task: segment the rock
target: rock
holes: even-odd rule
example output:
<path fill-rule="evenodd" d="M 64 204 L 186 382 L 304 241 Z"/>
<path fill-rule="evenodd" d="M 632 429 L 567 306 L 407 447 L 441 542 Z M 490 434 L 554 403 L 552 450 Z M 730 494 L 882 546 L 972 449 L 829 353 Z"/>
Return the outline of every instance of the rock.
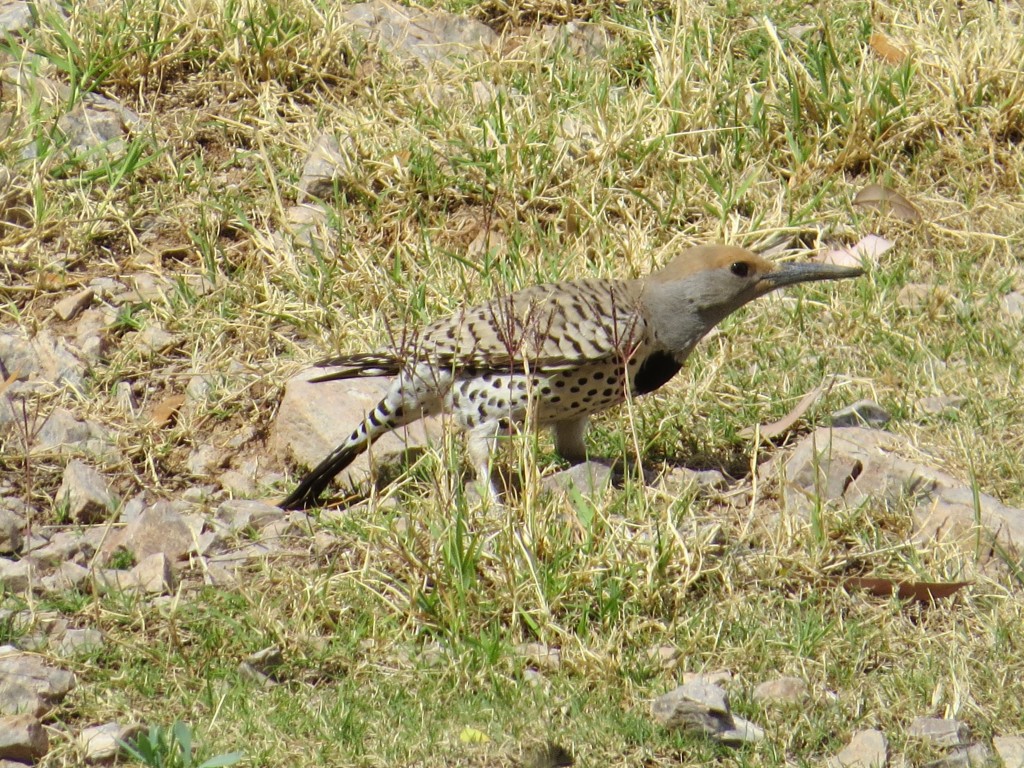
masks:
<path fill-rule="evenodd" d="M 245 529 L 261 530 L 270 524 L 285 519 L 286 513 L 280 508 L 258 500 L 252 500 L 232 499 L 224 502 L 218 508 L 216 514 L 217 519 L 223 522 L 231 532 L 236 533 Z"/>
<path fill-rule="evenodd" d="M 0 508 L 0 554 L 11 554 L 17 552 L 21 549 L 23 540 L 22 531 L 26 524 L 25 520 L 19 515 L 7 508 Z"/>
<path fill-rule="evenodd" d="M 187 459 L 186 464 L 189 474 L 196 477 L 208 477 L 225 464 L 225 454 L 212 445 L 206 444 L 194 450 Z"/>
<path fill-rule="evenodd" d="M 1002 549 L 1012 557 L 1024 550 L 1024 511 L 1005 506 L 992 497 L 975 491 L 951 475 L 900 455 L 915 455 L 904 439 L 885 431 L 857 428 L 830 429 L 822 428 L 804 438 L 786 459 L 767 462 L 757 471 L 765 479 L 780 473 L 787 508 L 807 517 L 818 502 L 844 502 L 852 508 L 871 501 L 893 507 L 908 499 L 914 502 L 915 538 L 920 541 L 938 538 L 964 541 L 984 562 L 998 560 L 978 546 L 978 533 L 985 533 L 981 541 Z"/>
<path fill-rule="evenodd" d="M 465 17 L 438 11 L 423 11 L 393 4 L 385 0 L 372 0 L 347 7 L 343 15 L 344 20 L 353 26 L 357 32 L 371 43 L 401 58 L 413 58 L 425 64 L 442 61 L 496 47 L 499 38 L 490 28 L 480 22 Z"/>
<path fill-rule="evenodd" d="M 1017 735 L 1013 736 L 998 736 L 993 738 L 993 747 L 1002 762 L 1004 768 L 1024 768 L 1024 736 Z"/>
<path fill-rule="evenodd" d="M 142 730 L 141 726 L 135 725 L 124 725 L 114 722 L 85 728 L 78 735 L 77 740 L 79 749 L 87 763 L 113 762 L 121 752 L 121 742 L 131 742 Z"/>
<path fill-rule="evenodd" d="M 282 229 L 293 239 L 295 244 L 322 254 L 332 253 L 332 246 L 328 236 L 329 220 L 328 213 L 321 206 L 308 203 L 288 207 Z M 309 184 L 317 183 L 321 194 L 317 194 L 308 187 L 306 194 L 321 197 L 325 195 L 323 188 L 323 179 L 315 180 L 311 178 Z M 307 172 L 304 168 L 301 183 L 306 177 Z M 277 235 L 278 239 L 284 240 Z"/>
<path fill-rule="evenodd" d="M 280 646 L 271 646 L 249 656 L 239 664 L 239 672 L 241 676 L 264 686 L 276 685 L 277 679 L 275 674 L 284 661 Z"/>
<path fill-rule="evenodd" d="M 141 331 L 129 336 L 140 346 L 142 350 L 150 354 L 158 354 L 165 351 L 178 344 L 179 336 L 169 332 L 160 324 L 153 323 L 148 325 Z"/>
<path fill-rule="evenodd" d="M 112 537 L 109 543 L 109 553 L 122 546 L 134 555 L 136 563 L 140 563 L 151 555 L 159 553 L 165 554 L 172 562 L 180 559 L 193 550 L 202 525 L 201 521 L 191 523 L 168 502 L 161 501 L 147 508 L 123 529 Z"/>
<path fill-rule="evenodd" d="M 558 669 L 561 665 L 561 653 L 559 649 L 550 647 L 542 643 L 532 642 L 522 644 L 516 647 L 516 652 L 519 657 L 524 658 L 540 670 L 550 672 Z"/>
<path fill-rule="evenodd" d="M 952 299 L 954 304 L 958 306 L 960 302 L 954 299 L 953 295 L 946 286 L 912 283 L 904 286 L 897 295 L 897 304 L 910 309 L 919 310 L 923 308 L 939 308 Z"/>
<path fill-rule="evenodd" d="M 761 741 L 764 737 L 764 731 L 750 722 L 732 715 L 729 707 L 728 696 L 724 690 L 717 686 L 695 680 L 678 687 L 652 701 L 651 712 L 655 720 L 665 728 L 701 732 L 727 744 Z"/>
<path fill-rule="evenodd" d="M 89 569 L 74 562 L 69 561 L 63 563 L 53 572 L 42 577 L 39 581 L 39 587 L 44 593 L 55 594 L 73 590 L 84 591 L 88 588 L 91 575 Z"/>
<path fill-rule="evenodd" d="M 684 467 L 674 467 L 661 479 L 661 485 L 666 492 L 673 493 L 682 492 L 691 488 L 695 488 L 703 492 L 723 490 L 728 486 L 728 480 L 722 472 L 717 470 L 705 470 L 701 471 L 689 469 Z"/>
<path fill-rule="evenodd" d="M 70 111 L 60 117 L 57 124 L 68 142 L 68 148 L 71 152 L 84 154 L 101 147 L 107 155 L 121 154 L 125 147 L 124 138 L 131 132 L 142 127 L 143 121 L 136 113 L 112 100 L 97 94 L 85 94 L 82 100 Z"/>
<path fill-rule="evenodd" d="M 872 427 L 882 427 L 891 420 L 891 416 L 883 408 L 873 401 L 865 399 L 856 402 L 831 414 L 831 425 L 836 428 L 865 426 Z"/>
<path fill-rule="evenodd" d="M 175 586 L 175 579 L 171 563 L 167 555 L 163 552 L 156 552 L 143 559 L 133 567 L 130 578 L 143 592 L 151 594 L 164 594 L 172 592 Z"/>
<path fill-rule="evenodd" d="M 49 389 L 51 387 L 67 386 L 77 391 L 82 391 L 85 366 L 72 352 L 64 341 L 56 338 L 48 331 L 42 331 L 29 340 L 12 333 L 0 333 L 0 358 L 6 370 L 12 373 L 18 372 L 18 379 L 7 391 L 12 394 Z"/>
<path fill-rule="evenodd" d="M 354 174 L 354 163 L 350 155 L 342 152 L 339 141 L 333 134 L 324 132 L 317 137 L 307 157 L 300 179 L 297 199 L 300 204 L 311 198 L 329 200 L 333 198 L 336 186 L 340 182 Z M 304 218 L 310 223 L 316 223 L 318 216 L 301 214 L 297 211 L 296 215 L 300 220 Z"/>
<path fill-rule="evenodd" d="M 721 686 L 730 683 L 733 679 L 733 674 L 730 670 L 724 669 L 701 672 L 687 672 L 683 674 L 682 681 L 684 686 L 692 682 L 696 682 L 705 685 Z"/>
<path fill-rule="evenodd" d="M 61 320 L 68 321 L 76 317 L 91 304 L 94 299 L 95 295 L 94 291 L 90 288 L 86 288 L 59 301 L 54 307 L 54 311 Z"/>
<path fill-rule="evenodd" d="M 83 566 L 92 558 L 106 533 L 103 527 L 91 527 L 81 530 L 73 530 L 59 531 L 51 537 L 47 544 L 31 552 L 31 560 L 36 563 L 42 568 L 54 568 L 65 562 L 73 562 Z"/>
<path fill-rule="evenodd" d="M 598 24 L 575 21 L 562 25 L 547 25 L 541 29 L 541 38 L 554 50 L 562 46 L 566 47 L 571 54 L 579 59 L 602 59 L 606 58 L 611 48 L 611 39 L 607 31 Z"/>
<path fill-rule="evenodd" d="M 17 652 L 9 649 L 0 649 L 0 713 L 6 715 L 29 714 L 41 717 L 47 713 L 66 696 L 75 684 L 74 676 L 69 672 L 49 666 L 39 657 L 32 654 Z"/>
<path fill-rule="evenodd" d="M 992 763 L 992 752 L 986 745 L 979 743 L 957 746 L 951 749 L 948 755 L 925 764 L 924 768 L 984 768 Z"/>
<path fill-rule="evenodd" d="M 36 434 L 29 447 L 32 454 L 45 453 L 53 453 L 66 454 L 79 451 L 99 457 L 117 458 L 118 453 L 105 429 L 95 422 L 79 419 L 65 409 L 58 407 L 53 409 Z"/>
<path fill-rule="evenodd" d="M 649 648 L 647 652 L 648 658 L 662 669 L 669 670 L 673 669 L 678 665 L 680 653 L 678 649 L 670 645 L 662 645 Z"/>
<path fill-rule="evenodd" d="M 0 586 L 5 591 L 13 593 L 22 593 L 27 592 L 33 580 L 34 569 L 30 560 L 25 559 L 19 560 L 9 560 L 5 558 L 0 558 Z"/>
<path fill-rule="evenodd" d="M 97 629 L 89 628 L 82 629 L 69 629 L 58 639 L 51 640 L 51 645 L 58 654 L 65 657 L 90 655 L 102 650 L 105 644 L 103 633 Z"/>
<path fill-rule="evenodd" d="M 93 524 L 105 521 L 112 511 L 116 503 L 108 488 L 103 476 L 93 468 L 78 460 L 71 460 L 67 465 L 63 474 L 62 483 L 56 497 L 58 503 L 67 505 L 68 518 L 77 523 Z"/>
<path fill-rule="evenodd" d="M 953 719 L 926 717 L 917 717 L 911 722 L 907 733 L 908 737 L 926 741 L 936 746 L 958 746 L 967 744 L 969 737 L 969 727 L 963 722 Z"/>
<path fill-rule="evenodd" d="M 1008 320 L 1018 322 L 1024 319 L 1024 293 L 1016 292 L 1012 292 L 1002 296 L 1001 309 L 1004 315 Z"/>
<path fill-rule="evenodd" d="M 837 755 L 828 761 L 829 768 L 884 768 L 887 763 L 887 756 L 888 742 L 886 737 L 881 731 L 870 729 L 855 732 L 850 741 Z"/>
<path fill-rule="evenodd" d="M 808 690 L 806 682 L 796 677 L 781 677 L 761 683 L 753 690 L 753 698 L 756 702 L 767 703 L 794 704 L 804 702 L 808 696 Z"/>
<path fill-rule="evenodd" d="M 614 474 L 613 468 L 603 462 L 595 461 L 586 461 L 542 478 L 541 483 L 542 487 L 553 492 L 567 492 L 571 489 L 576 489 L 586 496 L 599 496 L 612 486 Z"/>
<path fill-rule="evenodd" d="M 308 379 L 323 374 L 322 370 L 311 370 L 289 380 L 272 429 L 268 445 L 278 458 L 307 467 L 315 466 L 350 435 L 353 425 L 360 423 L 383 396 L 391 382 L 390 378 L 378 377 L 319 383 L 309 383 Z M 422 448 L 437 440 L 441 433 L 441 419 L 432 417 L 414 423 L 403 429 L 382 436 L 346 470 L 340 474 L 337 481 L 344 486 L 355 486 L 369 478 L 371 465 L 376 468 L 394 463 L 408 451 Z M 323 419 L 323 413 L 331 413 L 331 419 Z"/>
<path fill-rule="evenodd" d="M 48 738 L 40 721 L 32 715 L 18 715 L 14 716 L 0 717 L 0 758 L 13 760 L 21 762 L 32 762 L 45 755 L 49 748 Z"/>
<path fill-rule="evenodd" d="M 33 16 L 33 4 L 29 2 L 21 2 L 6 0 L 0 3 L 0 36 L 12 35 L 17 36 L 35 27 Z"/>
<path fill-rule="evenodd" d="M 918 410 L 927 415 L 940 415 L 946 413 L 957 411 L 967 402 L 967 398 L 962 396 L 948 395 L 943 396 L 925 397 L 918 401 L 917 406 Z"/>

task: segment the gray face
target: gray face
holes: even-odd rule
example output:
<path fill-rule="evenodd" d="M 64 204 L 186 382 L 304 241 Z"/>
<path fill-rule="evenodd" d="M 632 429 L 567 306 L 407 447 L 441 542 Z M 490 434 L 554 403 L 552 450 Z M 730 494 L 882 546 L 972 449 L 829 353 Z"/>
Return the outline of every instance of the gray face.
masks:
<path fill-rule="evenodd" d="M 778 288 L 804 282 L 850 278 L 862 275 L 862 270 L 815 263 L 770 263 L 750 253 L 748 257 L 737 252 L 733 258 L 718 260 L 674 279 L 652 282 L 647 285 L 643 294 L 649 320 L 655 328 L 659 341 L 681 360 L 698 341 L 727 316 L 749 302 Z"/>

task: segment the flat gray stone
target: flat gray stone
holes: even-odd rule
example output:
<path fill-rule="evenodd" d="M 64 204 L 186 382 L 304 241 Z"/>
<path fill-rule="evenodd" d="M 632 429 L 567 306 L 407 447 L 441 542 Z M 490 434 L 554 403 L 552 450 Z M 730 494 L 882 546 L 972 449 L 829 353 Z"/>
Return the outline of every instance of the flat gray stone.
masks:
<path fill-rule="evenodd" d="M 52 387 L 68 386 L 77 391 L 82 391 L 85 366 L 62 339 L 58 339 L 49 330 L 43 330 L 29 340 L 18 334 L 0 332 L 0 357 L 7 371 L 18 374 L 18 379 L 7 392 L 14 394 L 29 391 L 44 391 Z"/>
<path fill-rule="evenodd" d="M 1024 320 L 1024 293 L 1018 292 L 1012 292 L 1002 296 L 1001 307 L 1002 311 L 1005 317 L 1011 321 L 1019 321 Z"/>
<path fill-rule="evenodd" d="M 917 402 L 917 407 L 923 413 L 929 415 L 939 415 L 958 411 L 967 401 L 966 397 L 955 395 L 945 395 L 943 396 L 926 397 Z"/>
<path fill-rule="evenodd" d="M 23 541 L 22 531 L 26 525 L 26 520 L 10 509 L 0 507 L 0 554 L 8 555 L 20 551 Z"/>
<path fill-rule="evenodd" d="M 970 734 L 969 727 L 960 720 L 930 717 L 917 717 L 911 722 L 907 733 L 908 737 L 922 740 L 938 746 L 958 746 L 967 744 Z"/>
<path fill-rule="evenodd" d="M 393 4 L 384 0 L 373 0 L 347 7 L 344 12 L 344 20 L 369 42 L 401 58 L 411 58 L 426 64 L 450 60 L 456 57 L 471 55 L 496 46 L 499 38 L 489 27 L 475 20 L 441 11 L 426 11 Z"/>
<path fill-rule="evenodd" d="M 169 502 L 160 501 L 147 508 L 118 533 L 113 536 L 110 542 L 110 553 L 122 546 L 134 555 L 136 563 L 140 563 L 151 555 L 159 553 L 165 554 L 172 562 L 180 559 L 193 550 L 202 526 L 201 521 L 191 521 L 183 515 Z"/>
<path fill-rule="evenodd" d="M 98 471 L 79 460 L 70 460 L 65 468 L 56 498 L 59 504 L 66 504 L 68 517 L 76 523 L 92 524 L 105 521 L 111 514 L 116 504 L 116 500 L 108 489 L 106 481 Z"/>
<path fill-rule="evenodd" d="M 91 304 L 95 297 L 94 291 L 90 288 L 86 288 L 68 296 L 58 301 L 54 307 L 54 311 L 61 320 L 68 321 L 76 317 Z"/>
<path fill-rule="evenodd" d="M 59 656 L 69 657 L 90 655 L 102 650 L 105 644 L 103 633 L 99 630 L 92 628 L 82 628 L 78 629 L 67 629 L 56 642 L 51 643 Z"/>
<path fill-rule="evenodd" d="M 667 728 L 701 732 L 730 746 L 746 742 L 757 742 L 764 738 L 764 731 L 754 724 L 731 714 L 727 693 L 719 687 L 696 679 L 659 697 L 652 702 L 651 713 L 656 722 Z"/>
<path fill-rule="evenodd" d="M 9 649 L 0 651 L 0 713 L 7 715 L 29 714 L 41 717 L 47 713 L 66 696 L 75 685 L 75 678 L 71 673 L 48 665 L 38 656 Z"/>
<path fill-rule="evenodd" d="M 324 373 L 325 369 L 311 369 L 288 381 L 268 442 L 269 447 L 279 459 L 310 468 L 317 464 L 346 439 L 383 397 L 392 380 L 386 376 L 318 383 L 312 383 L 307 380 Z M 346 470 L 339 475 L 336 481 L 340 486 L 357 487 L 370 479 L 372 469 L 396 465 L 407 451 L 420 449 L 439 440 L 441 433 L 441 419 L 431 417 L 382 436 Z"/>
<path fill-rule="evenodd" d="M 876 403 L 865 399 L 856 402 L 831 414 L 831 425 L 836 428 L 849 427 L 882 427 L 892 419 L 889 413 Z"/>
<path fill-rule="evenodd" d="M 135 725 L 124 725 L 114 722 L 85 728 L 78 734 L 77 741 L 80 752 L 87 763 L 100 763 L 113 762 L 121 752 L 121 742 L 131 742 L 142 730 L 141 726 Z"/>
<path fill-rule="evenodd" d="M 997 736 L 993 738 L 993 746 L 996 753 L 1002 762 L 1003 768 L 1024 768 L 1024 736 L 1020 735 L 1009 735 L 1005 736 Z"/>
<path fill-rule="evenodd" d="M 28 591 L 32 583 L 34 575 L 34 568 L 31 561 L 26 559 L 12 560 L 5 558 L 0 558 L 0 587 L 9 592 L 19 594 Z"/>
<path fill-rule="evenodd" d="M 888 755 L 888 741 L 883 732 L 873 729 L 855 732 L 846 746 L 834 757 L 828 761 L 829 768 L 883 768 L 887 765 Z"/>
<path fill-rule="evenodd" d="M 49 743 L 47 735 L 40 721 L 32 715 L 18 715 L 12 716 L 0 717 L 0 758 L 13 760 L 21 762 L 33 762 L 46 754 L 49 748 Z"/>
<path fill-rule="evenodd" d="M 574 488 L 586 496 L 599 496 L 613 485 L 613 469 L 605 463 L 596 461 L 586 461 L 544 477 L 541 481 L 542 487 L 554 492 L 566 492 Z"/>
<path fill-rule="evenodd" d="M 162 552 L 156 552 L 146 557 L 132 568 L 131 579 L 137 584 L 139 589 L 150 594 L 166 594 L 172 592 L 176 582 L 171 562 L 166 553 Z"/>
<path fill-rule="evenodd" d="M 537 642 L 520 644 L 516 649 L 517 655 L 525 659 L 542 671 L 551 672 L 556 670 L 560 667 L 562 662 L 560 649 L 551 647 L 545 644 Z"/>
<path fill-rule="evenodd" d="M 781 677 L 761 683 L 754 688 L 753 699 L 758 702 L 765 703 L 796 704 L 804 702 L 808 697 L 808 688 L 805 681 L 796 677 Z"/>
<path fill-rule="evenodd" d="M 922 463 L 904 438 L 881 430 L 858 428 L 822 428 L 804 438 L 787 457 L 781 455 L 759 467 L 758 473 L 764 480 L 780 475 L 787 509 L 807 518 L 820 503 L 842 503 L 852 508 L 871 502 L 894 508 L 909 501 L 914 508 L 915 540 L 961 541 L 979 556 L 981 563 L 999 563 L 978 542 L 1002 549 L 1013 557 L 1024 550 L 1024 510 L 1008 507 L 986 493 L 976 493 L 972 487 L 949 474 Z"/>

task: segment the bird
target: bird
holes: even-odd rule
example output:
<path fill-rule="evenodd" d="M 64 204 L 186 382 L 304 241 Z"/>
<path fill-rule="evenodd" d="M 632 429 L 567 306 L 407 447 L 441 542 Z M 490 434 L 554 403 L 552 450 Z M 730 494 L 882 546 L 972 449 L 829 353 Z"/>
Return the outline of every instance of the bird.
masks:
<path fill-rule="evenodd" d="M 384 375 L 393 379 L 385 395 L 337 448 L 312 469 L 279 505 L 286 510 L 313 507 L 334 478 L 379 437 L 426 416 L 447 413 L 467 435 L 467 452 L 485 496 L 498 497 L 491 480 L 491 456 L 496 438 L 525 423 L 552 428 L 556 453 L 573 464 L 587 460 L 585 437 L 589 416 L 660 388 L 677 374 L 696 345 L 724 318 L 750 302 L 777 289 L 798 283 L 854 278 L 863 274 L 863 269 L 812 262 L 773 262 L 736 245 L 710 244 L 687 248 L 645 279 L 586 279 L 533 285 L 461 311 L 407 334 L 402 343 L 387 351 L 327 358 L 314 366 L 334 369 L 310 380 L 315 383 Z"/>

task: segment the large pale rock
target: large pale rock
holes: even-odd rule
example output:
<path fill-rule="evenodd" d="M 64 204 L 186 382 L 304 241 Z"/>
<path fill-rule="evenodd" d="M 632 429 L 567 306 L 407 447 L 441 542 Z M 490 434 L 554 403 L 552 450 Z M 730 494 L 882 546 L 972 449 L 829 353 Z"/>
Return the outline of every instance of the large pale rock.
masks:
<path fill-rule="evenodd" d="M 10 554 L 21 550 L 23 540 L 22 531 L 26 525 L 26 521 L 12 510 L 0 507 L 0 554 Z"/>
<path fill-rule="evenodd" d="M 32 562 L 28 559 L 12 560 L 5 558 L 0 558 L 0 588 L 8 592 L 17 593 L 22 593 L 28 590 L 33 580 L 34 570 Z"/>
<path fill-rule="evenodd" d="M 727 693 L 720 687 L 695 679 L 655 699 L 650 707 L 654 720 L 666 728 L 701 732 L 726 744 L 737 744 L 747 742 L 758 742 L 764 738 L 764 732 L 758 726 L 731 713 Z"/>
<path fill-rule="evenodd" d="M 885 431 L 852 427 L 839 429 L 822 428 L 803 439 L 786 459 L 768 462 L 759 471 L 764 479 L 780 474 L 787 508 L 807 516 L 818 502 L 838 502 L 853 506 L 871 502 L 892 505 L 908 499 L 914 504 L 915 536 L 920 541 L 940 538 L 964 543 L 984 561 L 989 560 L 989 548 L 1001 548 L 1012 556 L 1024 551 L 1024 510 L 1008 507 L 989 495 L 975 492 L 971 487 L 949 474 L 921 462 L 903 438 Z"/>
<path fill-rule="evenodd" d="M 18 374 L 17 381 L 8 389 L 10 393 L 44 390 L 65 385 L 77 390 L 82 388 L 85 366 L 72 352 L 64 341 L 54 337 L 52 333 L 45 330 L 28 340 L 19 334 L 0 333 L 0 359 L 8 372 Z"/>
<path fill-rule="evenodd" d="M 40 717 L 48 712 L 65 697 L 75 684 L 74 676 L 69 672 L 49 666 L 40 657 L 6 647 L 0 650 L 0 713 L 7 715 L 29 714 Z"/>
<path fill-rule="evenodd" d="M 385 0 L 372 0 L 350 6 L 344 11 L 344 19 L 371 43 L 401 58 L 411 58 L 427 64 L 476 53 L 496 46 L 499 38 L 490 28 L 478 21 L 441 11 L 426 11 L 394 4 Z"/>
<path fill-rule="evenodd" d="M 305 467 L 314 467 L 347 438 L 385 394 L 392 379 L 380 377 L 313 383 L 307 380 L 325 372 L 321 369 L 313 369 L 289 380 L 269 440 L 270 449 L 282 460 L 291 461 Z M 336 479 L 342 486 L 358 486 L 369 478 L 371 468 L 394 463 L 407 451 L 422 448 L 440 439 L 441 419 L 431 417 L 382 436 Z"/>
<path fill-rule="evenodd" d="M 852 737 L 849 743 L 834 757 L 828 761 L 829 768 L 883 768 L 887 765 L 888 751 L 888 742 L 886 736 L 880 731 L 873 729 L 857 731 Z"/>
<path fill-rule="evenodd" d="M 917 717 L 910 724 L 907 735 L 912 738 L 918 739 L 929 742 L 937 746 L 958 746 L 967 744 L 970 734 L 968 726 L 961 721 L 953 719 L 930 717 Z"/>
<path fill-rule="evenodd" d="M 19 715 L 8 717 L 0 717 L 0 758 L 13 760 L 21 762 L 32 762 L 46 754 L 49 747 L 48 737 L 40 722 L 36 717 L 29 715 Z"/>
<path fill-rule="evenodd" d="M 160 501 L 147 508 L 112 538 L 110 544 L 111 552 L 122 546 L 132 553 L 138 563 L 155 554 L 162 553 L 172 562 L 182 558 L 194 548 L 202 527 L 201 521 L 189 519 L 176 510 L 172 503 Z"/>
<path fill-rule="evenodd" d="M 110 514 L 116 502 L 109 490 L 106 481 L 97 470 L 78 460 L 72 460 L 66 466 L 57 495 L 57 502 L 67 504 L 67 512 L 70 519 L 76 522 L 90 524 L 104 521 Z"/>
<path fill-rule="evenodd" d="M 1024 768 L 1024 736 L 998 736 L 993 738 L 993 746 L 1003 764 L 1004 768 Z"/>
<path fill-rule="evenodd" d="M 78 734 L 78 745 L 87 763 L 93 763 L 112 762 L 121 752 L 121 743 L 130 741 L 142 731 L 141 726 L 135 725 L 124 725 L 114 722 L 85 728 Z"/>

